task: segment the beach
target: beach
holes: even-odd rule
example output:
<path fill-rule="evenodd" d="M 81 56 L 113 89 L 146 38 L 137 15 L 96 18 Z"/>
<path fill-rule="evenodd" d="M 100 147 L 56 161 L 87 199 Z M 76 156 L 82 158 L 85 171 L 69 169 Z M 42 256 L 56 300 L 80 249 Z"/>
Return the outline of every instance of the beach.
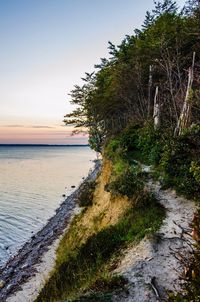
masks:
<path fill-rule="evenodd" d="M 71 220 L 78 211 L 79 213 L 78 201 L 79 193 L 83 190 L 85 182 L 93 180 L 97 177 L 101 165 L 99 161 L 95 161 L 95 166 L 93 170 L 77 189 L 69 196 L 65 200 L 56 211 L 56 213 L 48 222 L 37 234 L 32 236 L 31 240 L 26 243 L 18 252 L 15 256 L 11 258 L 1 270 L 1 277 L 0 284 L 1 288 L 0 293 L 0 299 L 2 302 L 7 301 L 11 302 L 34 301 L 49 275 L 50 271 L 53 269 L 55 262 L 56 250 L 63 233 L 65 232 Z"/>

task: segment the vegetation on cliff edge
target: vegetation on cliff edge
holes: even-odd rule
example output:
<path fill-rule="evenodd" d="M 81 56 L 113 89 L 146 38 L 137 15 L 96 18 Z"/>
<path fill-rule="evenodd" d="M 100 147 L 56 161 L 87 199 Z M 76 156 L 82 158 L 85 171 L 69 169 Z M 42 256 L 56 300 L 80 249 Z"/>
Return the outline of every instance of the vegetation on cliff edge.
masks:
<path fill-rule="evenodd" d="M 109 42 L 109 48 L 110 59 L 102 58 L 100 63 L 96 65 L 93 74 L 86 73 L 82 86 L 76 85 L 71 93 L 71 101 L 77 108 L 65 116 L 66 125 L 73 124 L 76 128 L 75 132 L 88 130 L 90 146 L 112 162 L 111 169 L 106 182 L 100 182 L 104 190 L 101 190 L 102 198 L 106 196 L 106 206 L 96 217 L 93 211 L 99 208 L 96 198 L 98 183 L 94 189 L 93 183 L 86 191 L 82 201 L 84 209 L 73 222 L 68 233 L 64 237 L 58 250 L 57 265 L 46 285 L 36 301 L 70 301 L 74 299 L 78 301 L 102 301 L 102 295 L 94 292 L 95 284 L 112 284 L 112 277 L 109 273 L 111 263 L 121 249 L 131 242 L 136 242 L 149 233 L 154 232 L 159 228 L 163 217 L 163 210 L 156 202 L 155 197 L 146 188 L 146 174 L 137 161 L 154 166 L 154 176 L 158 177 L 164 187 L 174 187 L 178 193 L 199 201 L 200 193 L 200 87 L 200 4 L 198 0 L 187 1 L 185 6 L 180 13 L 175 2 L 171 0 L 154 1 L 155 7 L 151 12 L 147 12 L 141 29 L 136 29 L 132 35 L 127 35 L 118 47 Z M 110 224 L 108 217 L 109 208 L 114 208 L 120 204 L 120 214 Z M 198 292 L 199 277 L 195 277 L 191 287 L 194 293 Z M 106 302 L 110 300 L 109 288 L 103 297 Z M 191 301 L 187 293 L 182 301 Z M 197 293 L 192 301 L 199 301 Z M 96 297 L 90 295 L 91 290 Z"/>

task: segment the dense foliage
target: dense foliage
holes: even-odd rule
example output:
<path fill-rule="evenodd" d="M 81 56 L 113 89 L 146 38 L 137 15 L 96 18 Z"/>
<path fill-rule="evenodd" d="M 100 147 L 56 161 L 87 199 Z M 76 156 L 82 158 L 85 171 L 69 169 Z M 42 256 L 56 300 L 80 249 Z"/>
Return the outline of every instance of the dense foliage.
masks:
<path fill-rule="evenodd" d="M 100 64 L 95 65 L 95 71 L 91 74 L 86 73 L 82 86 L 76 85 L 71 93 L 71 102 L 76 105 L 76 109 L 65 117 L 65 123 L 75 125 L 77 129 L 88 127 L 90 146 L 100 152 L 104 144 L 111 135 L 118 133 L 133 121 L 141 124 L 155 119 L 155 92 L 158 88 L 157 101 L 159 110 L 157 114 L 157 126 L 165 130 L 170 129 L 174 132 L 178 125 L 181 126 L 180 119 L 186 96 L 188 102 L 187 117 L 182 127 L 188 127 L 193 123 L 199 123 L 200 101 L 200 59 L 199 55 L 200 51 L 200 14 L 199 1 L 189 1 L 181 12 L 178 11 L 176 3 L 171 0 L 155 1 L 155 7 L 152 11 L 147 13 L 141 30 L 136 30 L 132 36 L 126 36 L 120 45 L 116 46 L 109 42 L 109 48 L 110 59 L 102 58 Z M 188 90 L 189 74 L 192 65 L 192 84 Z"/>
<path fill-rule="evenodd" d="M 126 157 L 132 153 L 132 158 L 138 159 L 144 163 L 156 166 L 163 178 L 163 185 L 173 187 L 180 193 L 190 197 L 199 198 L 200 192 L 200 163 L 199 159 L 200 151 L 200 67 L 200 1 L 188 1 L 180 13 L 176 4 L 173 0 L 166 0 L 162 1 L 154 1 L 155 6 L 152 12 L 147 12 L 141 31 L 136 29 L 134 34 L 126 37 L 118 47 L 109 42 L 109 48 L 110 59 L 101 58 L 101 63 L 95 66 L 95 71 L 91 74 L 86 74 L 83 86 L 75 86 L 71 93 L 72 101 L 78 107 L 70 114 L 66 115 L 65 124 L 73 124 L 78 128 L 87 126 L 89 133 L 89 141 L 92 148 L 99 152 L 104 152 L 114 163 L 113 173 L 114 177 L 108 189 L 115 193 L 126 194 L 130 199 L 136 190 L 140 190 L 143 184 L 137 181 L 137 170 L 130 166 Z"/>
<path fill-rule="evenodd" d="M 194 126 L 185 130 L 183 134 L 178 137 L 174 137 L 173 133 L 155 130 L 149 123 L 148 125 L 138 128 L 138 125 L 132 125 L 123 130 L 119 136 L 110 140 L 105 149 L 105 155 L 113 161 L 113 180 L 108 187 L 115 193 L 116 192 L 126 195 L 130 198 L 136 192 L 144 187 L 145 174 L 137 164 L 137 160 L 148 165 L 153 165 L 154 167 L 155 175 L 159 175 L 160 180 L 165 188 L 171 187 L 176 189 L 178 193 L 182 194 L 191 199 L 195 199 L 199 202 L 200 194 L 200 136 L 200 126 Z"/>

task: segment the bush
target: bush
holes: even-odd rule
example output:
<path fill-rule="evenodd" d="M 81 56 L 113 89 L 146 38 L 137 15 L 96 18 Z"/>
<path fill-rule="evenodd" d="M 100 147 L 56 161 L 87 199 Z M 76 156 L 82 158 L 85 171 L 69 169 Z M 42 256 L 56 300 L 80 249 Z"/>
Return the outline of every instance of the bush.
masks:
<path fill-rule="evenodd" d="M 116 138 L 115 139 L 111 139 L 107 145 L 105 149 L 105 153 L 108 158 L 112 160 L 113 159 L 116 157 L 117 153 L 121 153 L 119 151 L 120 148 L 121 150 L 121 143 L 120 139 Z"/>
<path fill-rule="evenodd" d="M 163 181 L 164 187 L 171 187 L 175 188 L 177 192 L 191 198 L 198 199 L 200 195 L 200 125 L 196 125 L 186 129 L 182 135 L 175 138 L 169 129 L 166 133 L 154 129 L 153 124 L 149 123 L 142 127 L 135 124 L 130 126 L 116 139 L 111 140 L 106 149 L 113 162 L 113 173 L 115 178 L 107 188 L 115 194 L 127 195 L 130 199 L 134 193 L 140 190 L 142 184 L 137 174 L 129 167 L 134 164 L 133 158 L 145 163 L 155 165 L 158 171 L 163 174 Z"/>
<path fill-rule="evenodd" d="M 190 171 L 197 182 L 200 183 L 200 160 L 196 160 L 198 161 L 193 161 L 191 162 Z"/>
<path fill-rule="evenodd" d="M 125 129 L 121 135 L 121 142 L 122 148 L 128 152 L 138 151 L 138 141 L 139 129 L 141 129 L 141 125 L 137 124 L 133 124 L 131 125 L 130 125 Z"/>
<path fill-rule="evenodd" d="M 108 143 L 105 149 L 105 155 L 114 162 L 120 158 L 126 161 L 129 159 L 129 153 L 137 153 L 139 149 L 138 148 L 137 143 L 138 145 L 137 139 L 138 141 L 138 130 L 142 127 L 138 124 L 132 124 L 127 127 L 117 138 L 112 138 Z"/>
<path fill-rule="evenodd" d="M 133 124 L 126 128 L 118 138 L 112 139 L 109 143 L 106 148 L 106 154 L 108 154 L 109 158 L 113 160 L 116 156 L 124 158 L 129 160 L 130 157 L 129 154 L 132 154 L 133 157 L 139 160 L 148 164 L 158 164 L 160 160 L 163 149 L 164 144 L 166 139 L 164 134 L 159 130 L 155 130 L 152 123 L 148 123 L 143 127 L 139 124 Z"/>
<path fill-rule="evenodd" d="M 190 198 L 198 198 L 200 193 L 200 184 L 199 180 L 200 170 L 199 162 L 200 152 L 200 127 L 194 127 L 187 130 L 184 134 L 179 137 L 169 140 L 165 146 L 163 152 L 160 162 L 160 167 L 164 172 L 164 181 L 165 185 L 174 187 L 178 192 Z"/>
<path fill-rule="evenodd" d="M 138 171 L 138 168 L 133 167 L 129 167 L 120 174 L 112 181 L 110 183 L 108 186 L 108 189 L 112 194 L 117 195 L 117 194 L 124 195 L 131 199 L 134 195 L 143 190 L 144 186 L 144 182 L 143 178 L 144 178 L 142 171 Z"/>
<path fill-rule="evenodd" d="M 78 202 L 81 207 L 84 207 L 91 206 L 93 202 L 93 197 L 96 184 L 96 182 L 94 181 L 90 181 L 86 182 L 81 185 L 80 192 L 78 198 Z"/>
<path fill-rule="evenodd" d="M 152 165 L 158 165 L 161 158 L 161 153 L 162 155 L 165 139 L 164 135 L 161 132 L 161 130 L 155 130 L 153 124 L 149 123 L 139 131 L 139 134 L 137 142 L 138 149 L 140 150 L 140 159 L 148 164 Z"/>
<path fill-rule="evenodd" d="M 153 192 L 149 192 L 145 187 L 143 190 L 141 190 L 139 194 L 135 197 L 134 202 L 134 206 L 137 208 L 141 208 L 141 209 L 145 207 L 150 207 L 148 206 L 155 205 L 157 201 L 157 200 L 154 193 Z"/>

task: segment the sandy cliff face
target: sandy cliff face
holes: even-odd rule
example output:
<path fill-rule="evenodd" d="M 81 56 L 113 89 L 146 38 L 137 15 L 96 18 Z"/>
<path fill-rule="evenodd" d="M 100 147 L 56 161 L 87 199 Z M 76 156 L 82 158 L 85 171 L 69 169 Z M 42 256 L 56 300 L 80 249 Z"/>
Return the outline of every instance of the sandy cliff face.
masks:
<path fill-rule="evenodd" d="M 128 198 L 126 196 L 120 197 L 122 196 L 111 197 L 111 194 L 109 192 L 105 191 L 105 187 L 108 183 L 111 175 L 112 166 L 110 161 L 105 160 L 103 164 L 102 170 L 101 174 L 97 180 L 97 185 L 94 194 L 93 206 L 88 208 L 87 212 L 85 213 L 80 222 L 80 230 L 82 226 L 85 229 L 86 233 L 91 234 L 100 230 L 109 225 L 113 225 L 117 222 L 119 218 L 129 206 Z"/>

